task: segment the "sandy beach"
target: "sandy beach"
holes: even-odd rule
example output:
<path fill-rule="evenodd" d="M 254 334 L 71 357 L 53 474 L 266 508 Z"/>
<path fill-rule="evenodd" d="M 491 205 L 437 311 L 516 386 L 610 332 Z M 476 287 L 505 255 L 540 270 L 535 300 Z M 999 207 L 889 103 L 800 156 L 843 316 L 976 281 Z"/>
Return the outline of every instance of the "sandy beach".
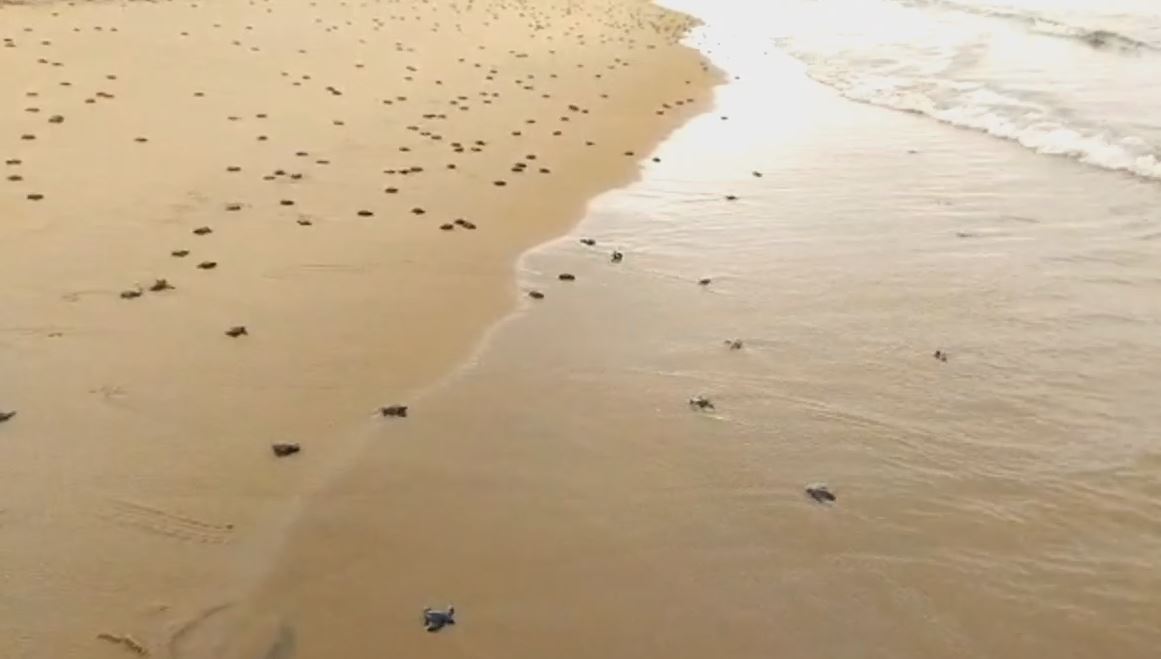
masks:
<path fill-rule="evenodd" d="M 0 3 L 0 593 L 0 658 L 164 659 L 771 659 L 1153 659 L 1161 642 L 1161 409 L 1155 404 L 1161 366 L 1161 126 L 1146 110 L 1161 100 L 1161 20 L 1148 0 L 778 0 L 525 0 Z"/>
<path fill-rule="evenodd" d="M 0 175 L 0 214 L 5 256 L 0 262 L 0 410 L 17 412 L 0 426 L 0 641 L 6 657 L 117 657 L 130 650 L 106 637 L 132 637 L 155 656 L 177 656 L 173 641 L 202 605 L 254 587 L 274 560 L 302 500 L 354 456 L 370 430 L 382 428 L 379 406 L 404 403 L 467 356 L 486 328 L 521 301 L 512 270 L 518 254 L 575 224 L 592 195 L 634 179 L 643 156 L 668 133 L 704 108 L 716 75 L 696 51 L 677 44 L 693 21 L 641 1 L 285 3 L 217 0 L 192 3 L 5 3 L 0 6 Z M 270 453 L 272 442 L 300 442 L 303 453 L 280 461 Z"/>

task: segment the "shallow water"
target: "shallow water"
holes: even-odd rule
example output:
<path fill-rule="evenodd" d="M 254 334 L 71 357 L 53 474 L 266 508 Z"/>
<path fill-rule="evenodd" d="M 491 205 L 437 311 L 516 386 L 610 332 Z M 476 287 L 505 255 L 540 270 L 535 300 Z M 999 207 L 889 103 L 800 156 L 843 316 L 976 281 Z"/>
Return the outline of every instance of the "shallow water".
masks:
<path fill-rule="evenodd" d="M 658 150 L 639 183 L 596 199 L 578 232 L 526 256 L 520 286 L 547 294 L 495 328 L 473 361 L 415 404 L 414 418 L 373 431 L 354 466 L 306 508 L 282 566 L 249 615 L 253 636 L 266 639 L 280 618 L 299 628 L 300 656 L 373 657 L 389 646 L 409 656 L 1011 658 L 1153 657 L 1161 640 L 1161 408 L 1157 407 L 1161 313 L 1161 186 L 1142 178 L 1041 154 L 1015 143 L 911 114 L 852 102 L 812 79 L 812 66 L 781 52 L 755 28 L 727 41 L 711 13 L 695 39 L 734 80 L 719 90 L 715 111 L 690 123 Z M 417 624 L 420 607 L 450 602 L 460 611 L 458 626 L 432 639 Z M 839 499 L 834 506 L 815 505 L 802 492 L 812 482 L 827 482 Z M 693 412 L 685 401 L 696 394 L 712 398 L 715 412 Z M 625 252 L 624 263 L 609 263 L 612 248 Z M 745 342 L 738 352 L 722 345 L 735 337 Z"/>
<path fill-rule="evenodd" d="M 987 3 L 967 0 L 830 0 L 769 3 L 756 10 L 738 2 L 703 3 L 696 0 L 679 0 L 674 6 L 710 19 L 710 31 L 723 35 L 747 33 L 749 42 L 772 41 L 807 64 L 810 75 L 855 100 L 926 115 L 943 122 L 1011 140 L 1040 153 L 1070 157 L 1092 165 L 1161 181 L 1161 125 L 1150 111 L 1161 103 L 1161 14 L 1139 2 L 1124 0 L 1112 3 L 1080 2 L 1050 5 L 1034 0 Z"/>

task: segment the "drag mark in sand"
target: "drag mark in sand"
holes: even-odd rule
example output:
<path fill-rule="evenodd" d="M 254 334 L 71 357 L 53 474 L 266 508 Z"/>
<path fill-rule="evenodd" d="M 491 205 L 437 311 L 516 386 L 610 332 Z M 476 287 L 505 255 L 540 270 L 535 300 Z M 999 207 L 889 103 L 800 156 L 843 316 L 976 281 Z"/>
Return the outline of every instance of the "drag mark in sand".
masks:
<path fill-rule="evenodd" d="M 155 536 L 188 542 L 203 544 L 222 544 L 230 540 L 234 528 L 234 524 L 216 524 L 158 508 L 126 501 L 111 500 L 99 514 L 101 518 L 114 524 L 136 529 Z"/>

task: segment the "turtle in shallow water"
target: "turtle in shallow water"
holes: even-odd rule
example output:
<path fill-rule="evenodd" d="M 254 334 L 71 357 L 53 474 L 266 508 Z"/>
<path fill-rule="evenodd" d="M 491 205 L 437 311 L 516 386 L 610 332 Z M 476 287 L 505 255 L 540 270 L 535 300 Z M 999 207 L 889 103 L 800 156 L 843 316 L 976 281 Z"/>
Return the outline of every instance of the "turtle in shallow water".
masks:
<path fill-rule="evenodd" d="M 597 242 L 593 239 L 589 238 L 580 238 L 580 243 L 587 246 L 595 246 Z"/>
<path fill-rule="evenodd" d="M 434 633 L 439 631 L 446 626 L 455 624 L 455 607 L 449 605 L 446 610 L 439 610 L 428 608 L 423 609 L 423 623 L 426 631 Z"/>
<path fill-rule="evenodd" d="M 693 409 L 703 411 L 712 411 L 716 409 L 714 403 L 705 396 L 699 395 L 688 399 L 689 406 Z"/>
<path fill-rule="evenodd" d="M 541 292 L 537 290 L 532 290 L 528 292 L 528 296 L 533 299 L 538 300 L 544 299 L 545 295 Z"/>
<path fill-rule="evenodd" d="M 6 422 L 13 418 L 17 413 L 16 411 L 0 411 L 0 423 Z"/>
<path fill-rule="evenodd" d="M 698 280 L 698 285 L 703 286 L 708 286 L 712 283 L 712 279 L 710 278 L 703 278 Z"/>
<path fill-rule="evenodd" d="M 827 504 L 837 502 L 837 497 L 829 489 L 827 485 L 822 483 L 817 483 L 806 486 L 805 490 L 806 494 L 817 503 Z"/>

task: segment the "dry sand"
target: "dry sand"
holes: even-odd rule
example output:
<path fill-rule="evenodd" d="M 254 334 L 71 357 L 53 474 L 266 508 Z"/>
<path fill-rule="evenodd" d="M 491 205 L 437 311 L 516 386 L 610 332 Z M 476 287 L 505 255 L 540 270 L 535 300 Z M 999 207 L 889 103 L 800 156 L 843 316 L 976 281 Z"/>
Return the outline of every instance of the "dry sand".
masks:
<path fill-rule="evenodd" d="M 695 52 L 677 44 L 691 20 L 636 0 L 562 0 L 321 3 L 216 1 L 189 3 L 0 4 L 0 282 L 0 409 L 19 413 L 0 425 L 0 643 L 5 657 L 115 657 L 133 653 L 132 641 L 156 656 L 173 656 L 192 610 L 261 582 L 300 500 L 353 457 L 379 405 L 400 402 L 463 359 L 485 328 L 517 304 L 512 263 L 522 251 L 567 229 L 594 194 L 632 179 L 642 155 L 705 102 L 716 75 Z M 275 441 L 301 442 L 304 453 L 278 461 L 268 447 Z M 246 336 L 225 336 L 232 326 L 246 326 Z M 162 277 L 173 290 L 148 291 Z"/>

